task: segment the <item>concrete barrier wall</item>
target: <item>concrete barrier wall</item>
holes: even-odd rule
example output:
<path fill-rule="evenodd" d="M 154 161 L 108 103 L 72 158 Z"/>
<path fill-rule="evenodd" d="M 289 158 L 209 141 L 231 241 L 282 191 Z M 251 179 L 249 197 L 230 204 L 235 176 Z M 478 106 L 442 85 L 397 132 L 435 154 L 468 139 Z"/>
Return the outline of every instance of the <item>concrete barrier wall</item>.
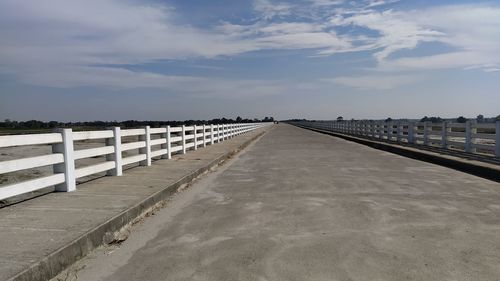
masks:
<path fill-rule="evenodd" d="M 417 145 L 439 147 L 445 149 L 457 150 L 480 155 L 500 158 L 500 121 L 493 123 L 479 123 L 468 121 L 465 123 L 453 123 L 449 122 L 435 123 L 428 122 L 378 121 L 300 121 L 298 122 L 290 122 L 290 124 L 340 133 L 360 137 Z"/>
<path fill-rule="evenodd" d="M 142 166 L 150 166 L 154 157 L 166 159 L 170 159 L 174 153 L 185 153 L 189 150 L 195 150 L 271 124 L 272 123 L 249 123 L 247 124 L 232 124 L 172 127 L 152 128 L 148 126 L 138 129 L 123 129 L 116 127 L 101 131 L 89 131 L 73 132 L 71 128 L 57 129 L 54 133 L 44 134 L 20 135 L 0 136 L 0 148 L 19 146 L 52 145 L 52 153 L 45 155 L 0 162 L 0 175 L 45 166 L 53 166 L 53 174 L 8 185 L 0 186 L 0 200 L 30 192 L 51 186 L 55 186 L 55 190 L 68 192 L 76 190 L 76 179 L 103 172 L 111 176 L 121 176 L 125 165 L 137 163 Z M 74 142 L 104 139 L 106 144 L 101 147 L 75 150 Z M 105 156 L 105 161 L 100 163 L 78 168 L 75 168 L 75 160 Z M 136 155 L 124 157 L 124 151 L 138 150 Z M 123 142 L 124 138 L 136 140 Z"/>

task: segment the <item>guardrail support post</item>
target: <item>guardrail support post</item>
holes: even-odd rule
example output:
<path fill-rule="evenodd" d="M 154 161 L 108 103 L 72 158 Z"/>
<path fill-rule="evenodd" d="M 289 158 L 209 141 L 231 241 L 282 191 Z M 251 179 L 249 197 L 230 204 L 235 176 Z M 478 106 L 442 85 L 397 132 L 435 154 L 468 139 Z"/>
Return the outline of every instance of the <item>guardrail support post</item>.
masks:
<path fill-rule="evenodd" d="M 196 152 L 197 148 L 197 143 L 198 145 L 197 136 L 197 125 L 193 125 L 193 129 L 194 139 L 193 137 L 194 145 L 194 149 Z"/>
<path fill-rule="evenodd" d="M 139 140 L 145 142 L 145 146 L 146 147 L 138 149 L 140 154 L 144 154 L 146 155 L 146 159 L 142 161 L 138 162 L 140 166 L 151 166 L 151 141 L 150 126 L 145 126 L 145 134 L 139 136 Z"/>
<path fill-rule="evenodd" d="M 396 137 L 397 142 L 399 143 L 401 142 L 402 132 L 402 128 L 401 128 L 402 126 L 400 121 L 397 121 L 396 124 L 397 128 L 396 129 L 397 136 Z"/>
<path fill-rule="evenodd" d="M 203 147 L 206 147 L 206 126 L 204 123 L 203 128 Z"/>
<path fill-rule="evenodd" d="M 55 186 L 55 191 L 67 192 L 76 191 L 76 182 L 74 156 L 74 151 L 72 129 L 56 129 L 55 132 L 62 134 L 62 143 L 52 144 L 52 153 L 62 153 L 64 158 L 64 162 L 62 163 L 53 165 L 53 173 L 64 173 L 65 177 L 65 182 Z"/>
<path fill-rule="evenodd" d="M 428 128 L 429 123 L 427 120 L 425 123 L 424 121 L 423 130 L 423 143 L 424 145 L 428 145 L 429 141 L 429 131 L 428 133 L 429 128 Z"/>
<path fill-rule="evenodd" d="M 182 140 L 182 154 L 186 154 L 186 134 L 185 125 L 182 125 L 182 132 L 181 130 L 182 134 L 181 133 Z"/>
<path fill-rule="evenodd" d="M 210 142 L 212 146 L 214 143 L 214 125 L 212 124 L 210 124 L 210 137 L 211 135 Z"/>
<path fill-rule="evenodd" d="M 390 140 L 388 141 L 392 140 L 392 135 L 393 125 L 391 121 L 389 121 L 389 123 L 388 121 L 386 125 L 387 129 L 387 140 Z"/>
<path fill-rule="evenodd" d="M 415 143 L 414 134 L 415 123 L 413 122 L 409 122 L 408 125 L 408 143 L 413 144 Z"/>
<path fill-rule="evenodd" d="M 171 129 L 169 125 L 167 126 L 166 127 L 166 133 L 162 137 L 166 139 L 166 143 L 161 145 L 161 149 L 165 149 L 167 150 L 167 154 L 162 155 L 162 159 L 171 159 Z"/>
<path fill-rule="evenodd" d="M 500 158 L 500 121 L 496 121 L 495 126 L 495 156 L 498 158 Z"/>
<path fill-rule="evenodd" d="M 115 163 L 115 169 L 114 169 L 107 171 L 107 175 L 112 176 L 122 176 L 123 172 L 122 167 L 121 134 L 121 130 L 120 127 L 114 127 L 109 129 L 113 131 L 113 138 L 110 138 L 106 139 L 106 146 L 113 146 L 114 148 L 114 153 L 112 154 L 107 154 L 106 157 L 106 161 L 114 161 Z"/>
<path fill-rule="evenodd" d="M 465 151 L 468 152 L 472 152 L 472 125 L 470 121 L 466 121 L 465 126 Z"/>
<path fill-rule="evenodd" d="M 441 147 L 443 148 L 447 148 L 448 146 L 448 130 L 449 130 L 448 126 L 448 122 L 444 121 L 443 120 L 441 131 Z"/>

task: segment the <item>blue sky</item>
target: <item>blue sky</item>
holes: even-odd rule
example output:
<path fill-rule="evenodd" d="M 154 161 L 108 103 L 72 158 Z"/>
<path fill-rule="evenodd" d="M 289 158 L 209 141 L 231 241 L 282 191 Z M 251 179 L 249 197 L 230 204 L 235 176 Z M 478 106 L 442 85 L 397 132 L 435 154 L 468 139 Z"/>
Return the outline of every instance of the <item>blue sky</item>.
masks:
<path fill-rule="evenodd" d="M 253 0 L 244 1 L 226 0 L 72 0 L 0 0 L 0 118 L 72 121 L 77 120 L 122 120 L 129 119 L 152 120 L 196 119 L 273 116 L 280 119 L 295 118 L 332 119 L 340 115 L 346 118 L 418 118 L 425 115 L 447 117 L 486 115 L 493 116 L 500 114 L 500 1 L 490 1 L 297 0 L 291 1 Z"/>

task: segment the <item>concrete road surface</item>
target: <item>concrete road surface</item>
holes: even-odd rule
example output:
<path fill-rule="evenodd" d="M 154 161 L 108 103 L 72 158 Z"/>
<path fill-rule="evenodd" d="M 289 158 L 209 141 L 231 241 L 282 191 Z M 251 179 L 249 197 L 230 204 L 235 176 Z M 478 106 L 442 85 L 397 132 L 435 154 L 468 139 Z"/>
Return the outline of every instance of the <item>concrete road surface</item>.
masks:
<path fill-rule="evenodd" d="M 134 228 L 128 240 L 118 247 L 99 250 L 78 265 L 78 280 L 211 280 L 215 281 L 232 280 L 367 280 L 371 281 L 406 280 L 452 280 L 489 281 L 500 280 L 500 184 L 439 166 L 402 157 L 343 140 L 284 124 L 280 124 L 228 164 L 179 194 L 162 210 Z"/>

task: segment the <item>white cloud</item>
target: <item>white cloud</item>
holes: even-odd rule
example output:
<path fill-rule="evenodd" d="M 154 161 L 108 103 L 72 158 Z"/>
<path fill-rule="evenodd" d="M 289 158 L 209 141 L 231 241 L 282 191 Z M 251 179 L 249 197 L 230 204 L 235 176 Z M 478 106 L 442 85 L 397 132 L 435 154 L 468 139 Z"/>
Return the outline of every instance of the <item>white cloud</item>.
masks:
<path fill-rule="evenodd" d="M 408 57 L 392 60 L 385 62 L 380 65 L 381 70 L 397 71 L 417 69 L 424 70 L 450 68 L 456 68 L 473 69 L 489 67 L 495 63 L 500 63 L 500 59 L 487 53 L 471 51 L 458 51 L 460 52 L 455 52 L 419 57 Z"/>
<path fill-rule="evenodd" d="M 161 74 L 139 71 L 133 71 L 121 68 L 99 67 L 76 67 L 74 68 L 62 68 L 49 72 L 32 72 L 25 77 L 26 81 L 32 84 L 62 88 L 71 88 L 91 85 L 95 87 L 120 90 L 139 88 L 148 89 L 148 88 L 170 90 L 177 93 L 197 96 L 220 97 L 228 98 L 253 97 L 279 95 L 287 92 L 292 87 L 283 81 L 255 80 L 227 79 L 209 78 L 186 76 L 165 75 Z"/>
<path fill-rule="evenodd" d="M 342 0 L 309 0 L 313 6 L 337 6 L 342 4 L 346 1 Z"/>
<path fill-rule="evenodd" d="M 299 5 L 267 0 L 255 0 L 254 8 L 259 18 L 248 24 L 234 24 L 227 22 L 201 29 L 175 22 L 176 11 L 165 5 L 114 0 L 44 0 L 1 0 L 0 5 L 0 73 L 12 75 L 17 79 L 31 84 L 66 87 L 77 86 L 128 87 L 174 87 L 206 82 L 201 78 L 157 75 L 153 73 L 127 71 L 121 65 L 134 65 L 168 59 L 211 58 L 267 49 L 312 49 L 319 55 L 330 55 L 346 52 L 371 51 L 378 64 L 377 70 L 389 72 L 419 69 L 462 68 L 481 68 L 492 73 L 500 68 L 500 8 L 496 6 L 476 5 L 449 5 L 409 11 L 377 10 L 382 6 L 394 2 L 389 0 L 364 1 L 362 5 L 340 0 L 310 0 Z M 416 49 L 422 42 L 440 42 L 456 50 L 434 55 L 392 58 L 391 56 L 401 50 Z M 347 84 L 355 80 L 351 77 L 343 77 L 336 82 Z M 365 76 L 360 81 L 368 85 L 375 77 Z M 373 30 L 372 34 L 359 34 L 358 28 Z M 376 87 L 386 87 L 381 84 L 370 83 Z"/>
<path fill-rule="evenodd" d="M 450 6 L 442 6 L 424 10 L 414 11 L 406 15 L 420 25 L 426 25 L 442 31 L 446 36 L 442 37 L 439 41 L 456 48 L 458 52 L 449 52 L 441 55 L 425 56 L 420 58 L 421 62 L 429 62 L 429 68 L 448 68 L 472 66 L 482 66 L 500 65 L 500 22 L 500 7 L 495 6 L 475 5 L 454 5 Z M 408 63 L 418 63 L 412 62 L 409 58 Z M 401 65 L 403 61 L 398 62 Z"/>
<path fill-rule="evenodd" d="M 67 86 L 71 83 L 75 86 L 101 84 L 97 79 L 82 79 L 88 76 L 87 69 L 99 70 L 99 66 L 106 65 L 100 69 L 101 79 L 120 84 L 113 74 L 124 72 L 119 66 L 112 73 L 113 65 L 134 65 L 168 59 L 184 59 L 196 57 L 213 58 L 219 56 L 229 56 L 245 52 L 266 49 L 349 48 L 348 40 L 341 39 L 333 32 L 324 32 L 322 24 L 297 22 L 269 23 L 262 21 L 248 26 L 225 23 L 217 28 L 201 30 L 190 26 L 177 24 L 173 21 L 175 10 L 163 5 L 142 4 L 135 2 L 112 0 L 47 0 L 42 2 L 34 0 L 5 0 L 0 2 L 0 72 L 11 75 L 24 82 L 47 85 L 52 81 L 56 87 L 61 83 Z M 268 1 L 257 1 L 255 5 L 256 11 L 263 14 L 265 18 L 288 14 L 292 6 L 285 4 L 273 4 Z M 61 73 L 74 73 L 75 78 L 81 71 L 81 79 L 64 81 L 57 77 Z M 139 81 L 129 78 L 129 81 L 137 81 L 137 87 L 143 87 Z M 143 75 L 135 72 L 126 75 Z"/>
<path fill-rule="evenodd" d="M 500 7 L 469 4 L 471 5 L 457 5 L 437 6 L 419 10 L 399 11 L 388 10 L 384 11 L 365 10 L 333 17 L 330 22 L 334 25 L 350 25 L 363 27 L 376 31 L 380 34 L 372 37 L 370 42 L 364 42 L 364 47 L 372 44 L 373 48 L 381 48 L 374 55 L 380 65 L 380 69 L 385 70 L 391 69 L 400 71 L 406 68 L 438 69 L 500 64 L 500 11 Z M 438 42 L 446 45 L 456 50 L 434 55 L 405 57 L 391 60 L 390 55 L 404 49 L 415 49 L 423 42 Z"/>
<path fill-rule="evenodd" d="M 415 48 L 419 42 L 432 41 L 437 41 L 445 35 L 442 32 L 431 29 L 407 19 L 406 14 L 401 12 L 395 12 L 391 10 L 381 12 L 373 11 L 360 13 L 340 19 L 338 17 L 333 19 L 331 23 L 338 25 L 353 25 L 370 29 L 378 32 L 380 35 L 376 36 L 376 40 L 371 41 L 376 43 L 372 47 L 383 49 L 374 54 L 378 61 L 384 60 L 391 54 L 398 50 Z"/>
<path fill-rule="evenodd" d="M 333 82 L 342 85 L 355 88 L 373 90 L 387 90 L 414 83 L 424 78 L 417 75 L 367 75 L 363 76 L 344 76 L 338 77 L 331 79 L 324 79 L 321 81 L 329 82 Z"/>
<path fill-rule="evenodd" d="M 271 19 L 274 17 L 280 17 L 285 16 L 290 14 L 293 6 L 287 3 L 274 3 L 268 0 L 255 0 L 254 3 L 254 10 L 262 14 L 262 16 L 266 19 Z"/>
<path fill-rule="evenodd" d="M 394 3 L 399 2 L 399 0 L 371 0 L 366 2 L 368 2 L 368 6 L 367 4 L 366 8 L 370 8 L 380 6 L 386 5 Z"/>

